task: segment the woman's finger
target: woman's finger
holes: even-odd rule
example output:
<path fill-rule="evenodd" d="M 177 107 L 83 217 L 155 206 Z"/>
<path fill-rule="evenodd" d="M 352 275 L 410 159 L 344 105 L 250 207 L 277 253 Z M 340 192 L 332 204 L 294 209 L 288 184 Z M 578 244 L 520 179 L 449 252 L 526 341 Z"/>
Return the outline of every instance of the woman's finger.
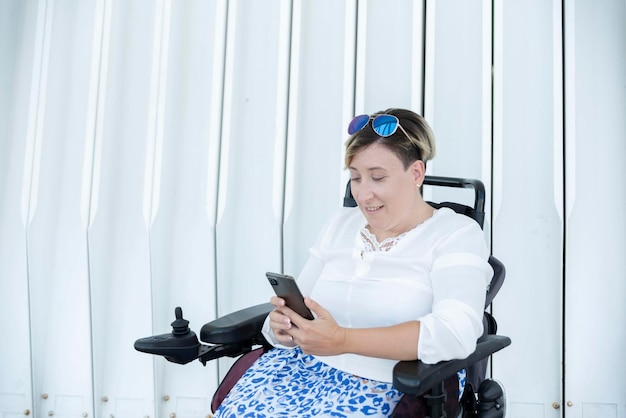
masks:
<path fill-rule="evenodd" d="M 270 299 L 270 303 L 273 305 L 277 308 L 281 308 L 285 306 L 285 302 L 284 299 L 281 298 L 276 296 L 272 296 Z"/>

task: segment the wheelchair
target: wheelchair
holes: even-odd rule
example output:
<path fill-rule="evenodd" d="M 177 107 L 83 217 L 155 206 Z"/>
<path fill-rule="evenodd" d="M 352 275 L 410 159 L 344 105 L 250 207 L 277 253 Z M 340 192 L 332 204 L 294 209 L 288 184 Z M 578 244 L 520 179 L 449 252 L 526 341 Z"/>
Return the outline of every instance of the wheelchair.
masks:
<path fill-rule="evenodd" d="M 495 380 L 485 378 L 488 360 L 491 355 L 511 344 L 510 337 L 497 335 L 497 322 L 489 312 L 485 310 L 483 319 L 484 332 L 477 342 L 476 350 L 465 359 L 445 361 L 435 364 L 425 364 L 418 360 L 398 362 L 393 371 L 393 386 L 405 394 L 394 410 L 392 417 L 415 417 L 438 418 L 452 417 L 467 418 L 497 418 L 505 416 L 506 408 L 504 388 Z M 190 329 L 180 307 L 175 308 L 175 319 L 172 323 L 172 333 L 137 339 L 133 347 L 138 351 L 161 356 L 172 363 L 185 364 L 198 359 L 204 366 L 209 361 L 225 356 L 238 357 L 213 396 L 211 407 L 214 412 L 243 373 L 266 351 L 271 348 L 261 333 L 263 322 L 273 308 L 272 304 L 264 303 L 226 315 L 204 325 L 200 331 L 200 338 Z M 434 176 L 426 176 L 423 185 L 474 189 L 474 205 L 470 206 L 452 202 L 428 203 L 435 208 L 448 207 L 475 220 L 482 228 L 484 221 L 485 188 L 480 180 Z M 489 262 L 495 272 L 486 295 L 485 309 L 490 305 L 503 283 L 505 276 L 505 267 L 495 256 L 490 256 Z M 467 377 L 464 392 L 459 401 L 457 371 L 466 369 Z M 347 207 L 357 207 L 348 182 L 343 204 Z"/>

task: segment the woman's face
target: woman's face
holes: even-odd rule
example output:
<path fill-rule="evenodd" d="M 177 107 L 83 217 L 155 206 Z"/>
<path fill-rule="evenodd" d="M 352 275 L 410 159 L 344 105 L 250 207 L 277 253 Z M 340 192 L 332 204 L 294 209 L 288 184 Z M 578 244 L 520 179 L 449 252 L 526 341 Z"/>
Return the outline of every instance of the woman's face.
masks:
<path fill-rule="evenodd" d="M 411 229 L 416 225 L 421 197 L 416 185 L 423 183 L 424 171 L 424 164 L 420 161 L 415 162 L 405 170 L 401 160 L 385 146 L 378 143 L 374 143 L 358 152 L 353 158 L 349 166 L 352 193 L 360 209 L 368 221 L 369 229 L 377 238 L 379 242 L 387 238 L 396 236 Z"/>

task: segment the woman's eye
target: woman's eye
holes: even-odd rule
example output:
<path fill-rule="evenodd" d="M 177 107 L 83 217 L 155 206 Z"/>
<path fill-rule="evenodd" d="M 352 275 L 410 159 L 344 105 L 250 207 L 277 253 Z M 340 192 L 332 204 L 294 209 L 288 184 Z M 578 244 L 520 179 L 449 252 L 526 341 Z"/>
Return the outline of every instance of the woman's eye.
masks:
<path fill-rule="evenodd" d="M 362 179 L 358 178 L 351 178 L 350 181 L 353 182 L 358 182 Z"/>
<path fill-rule="evenodd" d="M 372 180 L 376 182 L 379 182 L 385 179 L 385 177 L 372 177 Z"/>

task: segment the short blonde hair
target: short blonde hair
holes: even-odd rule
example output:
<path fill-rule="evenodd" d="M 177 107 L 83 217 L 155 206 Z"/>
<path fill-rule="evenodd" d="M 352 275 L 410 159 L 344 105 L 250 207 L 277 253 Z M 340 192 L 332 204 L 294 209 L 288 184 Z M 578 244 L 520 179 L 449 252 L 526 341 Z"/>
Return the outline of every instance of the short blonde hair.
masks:
<path fill-rule="evenodd" d="M 409 110 L 403 109 L 391 108 L 371 115 L 387 114 L 396 116 L 405 132 L 401 129 L 397 129 L 395 133 L 388 137 L 382 137 L 375 133 L 369 123 L 362 129 L 353 134 L 346 142 L 345 165 L 347 169 L 356 154 L 363 149 L 374 143 L 379 143 L 385 146 L 401 160 L 406 170 L 414 161 L 421 160 L 425 163 L 435 157 L 435 139 L 431 128 L 423 117 Z"/>

